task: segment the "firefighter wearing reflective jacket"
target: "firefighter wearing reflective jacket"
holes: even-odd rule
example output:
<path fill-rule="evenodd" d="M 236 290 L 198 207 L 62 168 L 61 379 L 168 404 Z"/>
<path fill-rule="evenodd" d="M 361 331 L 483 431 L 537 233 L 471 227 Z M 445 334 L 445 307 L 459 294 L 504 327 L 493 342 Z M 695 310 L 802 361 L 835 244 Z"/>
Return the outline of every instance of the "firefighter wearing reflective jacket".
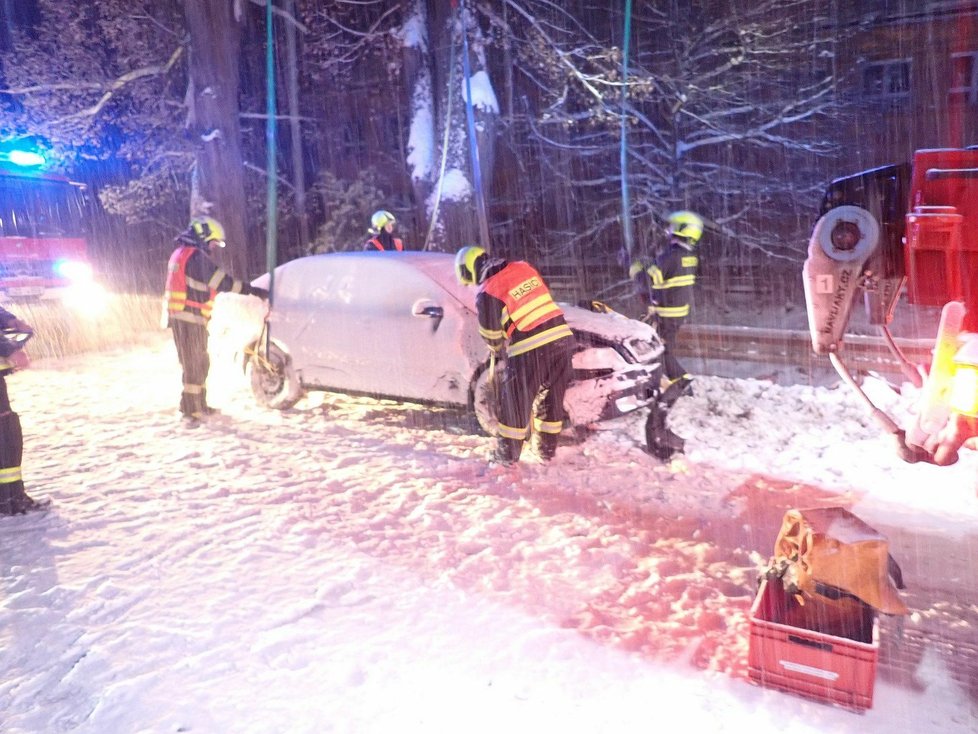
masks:
<path fill-rule="evenodd" d="M 210 258 L 209 249 L 225 247 L 223 226 L 212 217 L 199 217 L 192 220 L 188 229 L 177 238 L 178 245 L 169 259 L 164 299 L 166 306 L 168 327 L 172 330 L 178 356 L 183 372 L 183 385 L 180 407 L 181 416 L 190 426 L 196 426 L 203 417 L 216 411 L 206 404 L 206 381 L 209 370 L 208 341 L 207 325 L 210 318 L 215 296 L 219 291 L 255 295 L 267 299 L 268 292 L 232 278 Z"/>
<path fill-rule="evenodd" d="M 44 507 L 48 502 L 37 502 L 26 493 L 22 477 L 23 434 L 18 414 L 12 410 L 7 391 L 6 376 L 29 365 L 29 360 L 22 350 L 27 337 L 33 333 L 29 325 L 0 307 L 0 329 L 4 330 L 0 342 L 0 516 L 21 514 Z"/>
<path fill-rule="evenodd" d="M 668 228 L 669 242 L 648 267 L 638 260 L 630 266 L 630 276 L 635 283 L 637 294 L 647 307 L 649 319 L 654 323 L 665 347 L 663 360 L 665 373 L 669 383 L 681 391 L 689 391 L 689 383 L 693 380 L 675 356 L 679 331 L 690 313 L 692 296 L 698 265 L 698 258 L 694 250 L 702 235 L 704 226 L 703 218 L 690 211 L 676 211 L 668 216 Z"/>
<path fill-rule="evenodd" d="M 540 274 L 526 262 L 491 259 L 483 248 L 471 246 L 460 249 L 455 258 L 456 275 L 461 284 L 478 286 L 476 301 L 480 334 L 495 355 L 505 352 L 506 360 L 499 388 L 500 395 L 498 441 L 495 458 L 503 463 L 513 463 L 519 459 L 524 441 L 532 434 L 535 451 L 545 460 L 551 459 L 556 451 L 557 439 L 566 416 L 563 403 L 565 393 L 572 376 L 572 357 L 576 342 L 562 311 L 554 301 Z"/>
<path fill-rule="evenodd" d="M 404 251 L 403 241 L 393 235 L 396 220 L 393 214 L 385 210 L 380 210 L 372 214 L 370 232 L 373 236 L 366 242 L 363 249 L 367 251 L 389 251 Z"/>

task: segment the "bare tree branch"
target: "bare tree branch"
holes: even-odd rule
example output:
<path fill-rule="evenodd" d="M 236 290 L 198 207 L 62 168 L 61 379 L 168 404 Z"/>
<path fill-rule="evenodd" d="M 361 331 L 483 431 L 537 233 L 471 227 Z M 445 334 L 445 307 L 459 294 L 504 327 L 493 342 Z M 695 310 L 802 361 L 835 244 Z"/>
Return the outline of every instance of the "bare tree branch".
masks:
<path fill-rule="evenodd" d="M 49 121 L 48 125 L 57 125 L 72 120 L 96 116 L 120 90 L 132 83 L 148 77 L 166 75 L 183 54 L 184 46 L 178 46 L 172 53 L 169 59 L 163 65 L 152 65 L 130 71 L 107 84 L 100 85 L 99 88 L 106 90 L 95 104 L 77 112 Z M 37 91 L 50 91 L 54 89 L 79 89 L 79 87 L 66 86 L 62 84 L 48 86 Z M 88 85 L 81 85 L 81 89 L 92 88 Z M 26 92 L 7 91 L 13 94 L 18 93 L 22 94 Z"/>

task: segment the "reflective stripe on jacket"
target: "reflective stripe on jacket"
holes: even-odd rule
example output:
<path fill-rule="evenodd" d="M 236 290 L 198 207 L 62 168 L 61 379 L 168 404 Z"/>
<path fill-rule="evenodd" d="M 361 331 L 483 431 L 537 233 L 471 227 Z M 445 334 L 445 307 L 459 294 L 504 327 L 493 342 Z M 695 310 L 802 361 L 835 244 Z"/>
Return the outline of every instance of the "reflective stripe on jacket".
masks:
<path fill-rule="evenodd" d="M 204 325 L 209 321 L 213 307 L 214 298 L 219 291 L 239 293 L 248 292 L 243 283 L 230 277 L 224 270 L 215 265 L 205 253 L 197 247 L 182 244 L 171 255 L 168 265 L 166 288 L 164 296 L 169 318 Z"/>
<path fill-rule="evenodd" d="M 374 237 L 368 240 L 368 244 L 373 246 L 377 251 L 384 251 L 386 249 L 377 237 Z M 394 249 L 397 251 L 403 251 L 403 241 L 399 238 L 393 238 Z"/>
<path fill-rule="evenodd" d="M 673 242 L 656 260 L 647 270 L 651 283 L 651 291 L 654 304 L 651 310 L 661 318 L 684 318 L 689 315 L 693 287 L 696 281 L 696 273 L 698 265 L 698 257 L 680 244 Z"/>
<path fill-rule="evenodd" d="M 508 339 L 507 353 L 512 356 L 528 352 L 559 339 L 573 336 L 561 309 L 554 301 L 540 274 L 529 263 L 518 262 L 500 263 L 498 269 L 490 274 L 480 287 L 477 302 L 479 309 L 480 333 L 492 349 L 497 350 Z"/>

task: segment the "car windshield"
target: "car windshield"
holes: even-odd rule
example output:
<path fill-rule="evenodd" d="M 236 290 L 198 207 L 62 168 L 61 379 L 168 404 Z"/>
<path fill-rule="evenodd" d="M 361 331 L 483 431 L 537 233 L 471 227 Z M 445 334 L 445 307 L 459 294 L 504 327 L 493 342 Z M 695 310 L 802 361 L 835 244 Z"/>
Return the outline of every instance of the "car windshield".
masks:
<path fill-rule="evenodd" d="M 442 253 L 407 253 L 406 256 L 411 257 L 415 260 L 417 268 L 425 274 L 467 308 L 475 312 L 475 299 L 477 288 L 459 285 L 454 272 L 454 255 Z"/>

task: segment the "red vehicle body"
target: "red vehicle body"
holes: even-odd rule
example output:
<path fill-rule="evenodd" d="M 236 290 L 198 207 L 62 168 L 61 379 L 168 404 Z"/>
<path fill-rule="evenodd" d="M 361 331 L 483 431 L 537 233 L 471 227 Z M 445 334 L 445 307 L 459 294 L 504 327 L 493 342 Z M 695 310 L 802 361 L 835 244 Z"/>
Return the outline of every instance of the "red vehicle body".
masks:
<path fill-rule="evenodd" d="M 907 265 L 908 299 L 910 303 L 939 306 L 954 300 L 965 303 L 966 313 L 964 328 L 968 331 L 978 330 L 978 149 L 952 150 L 921 150 L 915 154 L 912 172 L 910 198 L 907 215 L 904 256 Z"/>
<path fill-rule="evenodd" d="M 922 447 L 952 420 L 978 417 L 978 148 L 918 150 L 912 162 L 881 167 L 835 180 L 829 185 L 813 232 L 803 273 L 810 332 L 815 353 L 828 355 L 841 376 L 865 399 L 884 429 L 900 438 L 901 456 L 910 461 L 929 458 Z M 869 321 L 878 326 L 912 382 L 921 389 L 915 425 L 903 429 L 876 408 L 847 371 L 842 355 L 845 331 L 857 293 L 863 292 Z M 888 330 L 899 295 L 905 287 L 910 304 L 943 307 L 932 363 L 924 368 L 910 364 L 899 351 Z"/>
<path fill-rule="evenodd" d="M 84 186 L 50 172 L 0 167 L 0 296 L 8 301 L 27 300 L 69 300 L 83 296 L 82 292 L 92 286 L 93 278 L 85 232 L 88 219 Z"/>

